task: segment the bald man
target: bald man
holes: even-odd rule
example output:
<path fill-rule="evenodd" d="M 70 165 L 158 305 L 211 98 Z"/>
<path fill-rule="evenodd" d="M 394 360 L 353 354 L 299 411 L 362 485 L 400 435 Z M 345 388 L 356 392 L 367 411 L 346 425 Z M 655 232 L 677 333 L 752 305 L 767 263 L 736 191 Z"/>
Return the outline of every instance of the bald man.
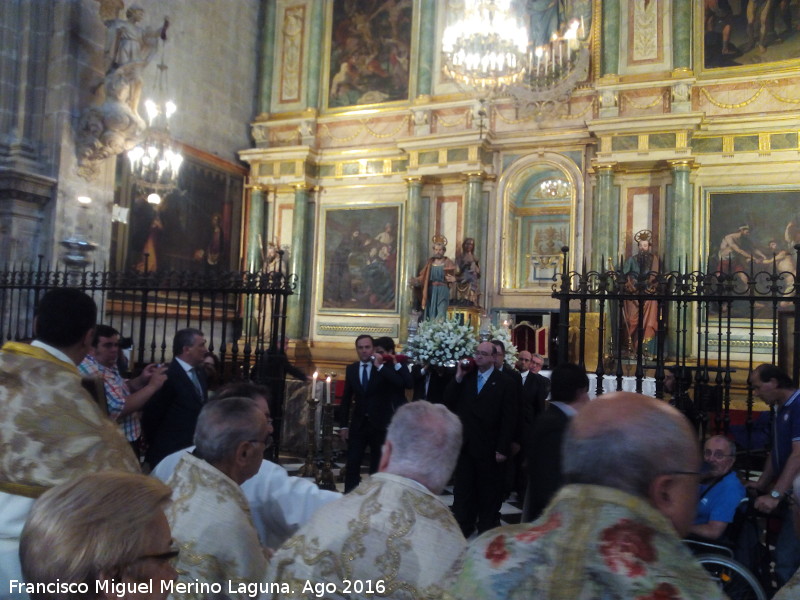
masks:
<path fill-rule="evenodd" d="M 533 523 L 500 527 L 478 537 L 468 548 L 464 566 L 452 591 L 455 597 L 493 599 L 532 597 L 542 600 L 558 598 L 673 598 L 705 600 L 722 599 L 723 595 L 681 541 L 695 514 L 700 463 L 698 445 L 688 421 L 676 409 L 651 397 L 625 392 L 603 395 L 574 416 L 565 438 L 563 467 L 566 484 L 550 503 L 541 517 Z"/>

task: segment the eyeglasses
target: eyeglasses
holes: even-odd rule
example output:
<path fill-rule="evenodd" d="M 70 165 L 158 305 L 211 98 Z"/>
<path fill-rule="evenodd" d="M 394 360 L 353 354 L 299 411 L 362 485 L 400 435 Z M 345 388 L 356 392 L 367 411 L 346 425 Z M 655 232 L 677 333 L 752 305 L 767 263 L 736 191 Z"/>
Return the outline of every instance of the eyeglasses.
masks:
<path fill-rule="evenodd" d="M 175 560 L 179 556 L 180 552 L 179 547 L 172 543 L 169 551 L 162 553 L 152 554 L 140 556 L 135 560 L 142 560 L 151 559 L 164 562 Z"/>
<path fill-rule="evenodd" d="M 727 454 L 720 450 L 713 451 L 706 449 L 704 452 L 704 457 L 712 457 L 717 459 L 721 459 L 736 456 L 732 454 Z"/>

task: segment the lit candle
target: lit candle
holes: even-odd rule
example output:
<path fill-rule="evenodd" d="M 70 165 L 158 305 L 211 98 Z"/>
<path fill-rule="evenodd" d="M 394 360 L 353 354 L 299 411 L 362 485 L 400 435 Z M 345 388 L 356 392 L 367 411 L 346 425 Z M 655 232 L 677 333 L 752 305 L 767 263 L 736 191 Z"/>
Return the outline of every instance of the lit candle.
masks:
<path fill-rule="evenodd" d="M 326 394 L 327 398 L 326 400 L 327 404 L 331 404 L 331 381 L 332 381 L 330 376 L 327 376 L 326 381 Z"/>
<path fill-rule="evenodd" d="M 312 386 L 312 400 L 316 401 L 316 388 L 318 377 L 318 373 L 319 372 L 315 371 L 312 377 L 313 381 Z"/>
<path fill-rule="evenodd" d="M 536 72 L 537 79 L 540 75 L 540 69 L 542 56 L 544 52 L 542 47 L 540 46 L 536 48 L 535 53 L 537 61 Z"/>

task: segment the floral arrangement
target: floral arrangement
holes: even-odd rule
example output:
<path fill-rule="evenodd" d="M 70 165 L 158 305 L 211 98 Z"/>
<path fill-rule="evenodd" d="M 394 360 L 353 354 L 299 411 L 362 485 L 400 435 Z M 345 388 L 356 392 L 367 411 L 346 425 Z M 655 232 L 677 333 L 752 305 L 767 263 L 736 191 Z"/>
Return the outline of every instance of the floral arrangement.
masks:
<path fill-rule="evenodd" d="M 505 350 L 505 361 L 509 366 L 514 367 L 517 360 L 518 349 L 512 342 L 510 329 L 505 326 L 496 327 L 490 324 L 489 328 L 490 336 L 490 340 L 499 340 L 504 344 Z"/>
<path fill-rule="evenodd" d="M 421 364 L 428 364 L 448 367 L 455 366 L 457 360 L 468 356 L 472 356 L 478 345 L 478 341 L 472 328 L 461 324 L 456 321 L 440 318 L 420 322 L 415 336 L 409 338 L 406 345 L 405 352 L 413 357 L 414 361 Z"/>

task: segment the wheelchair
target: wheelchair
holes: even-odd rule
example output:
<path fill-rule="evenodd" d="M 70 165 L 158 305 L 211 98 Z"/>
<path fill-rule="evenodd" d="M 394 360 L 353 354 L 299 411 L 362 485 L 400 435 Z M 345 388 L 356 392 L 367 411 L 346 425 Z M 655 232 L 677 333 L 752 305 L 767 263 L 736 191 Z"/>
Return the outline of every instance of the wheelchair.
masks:
<path fill-rule="evenodd" d="M 768 596 L 759 581 L 752 572 L 734 558 L 734 552 L 728 546 L 690 539 L 683 540 L 690 548 L 695 555 L 697 561 L 701 564 L 717 583 L 720 588 L 730 600 L 767 600 Z"/>

